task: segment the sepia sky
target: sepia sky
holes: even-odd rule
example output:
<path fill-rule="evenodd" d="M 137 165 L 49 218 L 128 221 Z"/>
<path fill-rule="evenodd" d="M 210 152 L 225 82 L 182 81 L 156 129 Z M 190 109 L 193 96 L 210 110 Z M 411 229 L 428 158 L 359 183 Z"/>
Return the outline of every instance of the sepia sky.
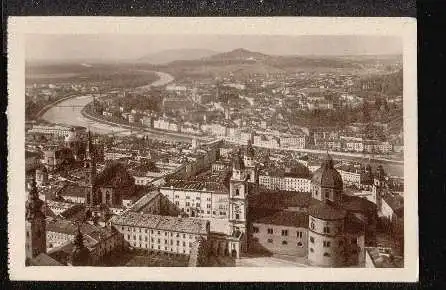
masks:
<path fill-rule="evenodd" d="M 242 48 L 267 54 L 282 55 L 377 55 L 402 54 L 401 38 L 388 36 L 291 36 L 241 35 L 114 35 L 109 34 L 85 35 L 47 35 L 27 35 L 26 42 L 26 60 L 76 60 L 80 59 L 99 60 L 124 60 L 137 59 L 143 56 L 165 50 L 176 49 L 207 49 L 219 52 L 229 51 L 238 48 Z"/>

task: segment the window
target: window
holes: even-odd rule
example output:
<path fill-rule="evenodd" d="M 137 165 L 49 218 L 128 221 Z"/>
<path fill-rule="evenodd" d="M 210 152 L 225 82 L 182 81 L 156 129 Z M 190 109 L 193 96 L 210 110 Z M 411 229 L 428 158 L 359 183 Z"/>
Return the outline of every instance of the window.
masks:
<path fill-rule="evenodd" d="M 287 241 L 283 240 L 285 241 L 282 241 L 282 245 L 287 245 L 288 244 Z"/>
<path fill-rule="evenodd" d="M 238 188 L 237 190 L 236 188 L 235 192 L 235 196 L 239 196 L 240 193 Z"/>
<path fill-rule="evenodd" d="M 177 239 L 179 237 L 179 233 L 177 233 L 176 235 Z"/>
<path fill-rule="evenodd" d="M 326 226 L 326 227 L 323 228 L 324 233 L 330 233 L 330 228 Z"/>
<path fill-rule="evenodd" d="M 254 233 L 258 233 L 259 232 L 259 228 L 257 227 L 253 227 L 253 231 Z"/>
<path fill-rule="evenodd" d="M 159 234 L 157 235 L 160 235 L 160 231 L 156 232 Z"/>
<path fill-rule="evenodd" d="M 302 238 L 302 232 L 298 231 L 297 232 L 297 236 L 298 238 Z"/>
<path fill-rule="evenodd" d="M 330 247 L 331 244 L 330 241 L 323 241 L 323 246 L 326 247 Z"/>
<path fill-rule="evenodd" d="M 323 254 L 323 256 L 328 257 L 330 257 L 330 254 L 326 252 Z"/>
<path fill-rule="evenodd" d="M 239 214 L 236 214 L 235 217 L 237 219 L 239 219 Z"/>
<path fill-rule="evenodd" d="M 310 242 L 313 243 L 314 243 L 314 237 L 310 237 Z"/>
<path fill-rule="evenodd" d="M 186 238 L 186 236 L 187 235 L 183 234 L 183 238 Z"/>
<path fill-rule="evenodd" d="M 160 239 L 157 239 L 157 242 L 160 243 Z"/>
<path fill-rule="evenodd" d="M 211 204 L 207 204 L 207 208 L 211 208 Z"/>
<path fill-rule="evenodd" d="M 165 236 L 168 236 L 168 232 L 165 232 Z"/>
<path fill-rule="evenodd" d="M 190 203 L 188 202 L 186 202 L 186 206 L 190 206 Z"/>
<path fill-rule="evenodd" d="M 145 229 L 145 233 L 148 233 L 148 229 Z"/>
<path fill-rule="evenodd" d="M 188 196 L 186 196 L 186 199 L 190 199 L 190 197 Z"/>
<path fill-rule="evenodd" d="M 141 241 L 142 240 L 142 236 L 139 236 L 139 240 Z"/>
<path fill-rule="evenodd" d="M 303 243 L 302 242 L 298 242 L 297 245 L 299 247 L 303 247 Z"/>
<path fill-rule="evenodd" d="M 281 232 L 282 236 L 288 236 L 288 230 L 282 230 L 282 234 Z"/>
<path fill-rule="evenodd" d="M 310 248 L 310 252 L 314 252 L 314 249 L 312 248 Z"/>
<path fill-rule="evenodd" d="M 179 201 L 175 201 L 175 205 L 179 206 Z"/>
<path fill-rule="evenodd" d="M 147 235 L 145 238 L 146 243 L 148 240 Z"/>
<path fill-rule="evenodd" d="M 186 242 L 184 240 L 182 244 L 184 248 L 185 245 L 186 247 Z"/>
<path fill-rule="evenodd" d="M 134 235 L 133 234 L 133 239 L 136 240 L 136 236 Z"/>
<path fill-rule="evenodd" d="M 272 228 L 268 228 L 267 231 L 268 234 L 273 234 L 273 229 Z"/>
<path fill-rule="evenodd" d="M 128 233 L 127 237 L 128 241 L 130 239 L 130 235 Z"/>
<path fill-rule="evenodd" d="M 353 238 L 351 240 L 351 244 L 355 245 L 357 241 L 355 240 L 357 239 Z"/>
<path fill-rule="evenodd" d="M 200 197 L 196 197 L 196 200 L 200 200 Z"/>
<path fill-rule="evenodd" d="M 312 230 L 314 230 L 315 226 L 314 222 L 312 221 L 310 226 Z"/>
<path fill-rule="evenodd" d="M 165 238 L 164 242 L 166 245 L 168 243 L 166 239 Z"/>
<path fill-rule="evenodd" d="M 272 239 L 268 239 L 267 242 L 269 243 L 273 243 L 273 240 Z"/>
<path fill-rule="evenodd" d="M 177 239 L 177 242 L 176 243 L 178 247 L 180 243 Z"/>

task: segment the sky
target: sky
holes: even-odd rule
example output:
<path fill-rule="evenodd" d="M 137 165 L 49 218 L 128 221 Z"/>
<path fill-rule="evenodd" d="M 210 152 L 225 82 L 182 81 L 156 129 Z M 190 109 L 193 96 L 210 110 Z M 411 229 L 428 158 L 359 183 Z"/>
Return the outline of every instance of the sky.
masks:
<path fill-rule="evenodd" d="M 78 60 L 82 59 L 97 60 L 128 60 L 135 59 L 164 50 L 177 49 L 207 49 L 219 52 L 229 51 L 234 49 L 241 48 L 273 55 L 325 55 L 329 56 L 340 55 L 379 55 L 402 54 L 402 42 L 400 38 L 389 36 L 319 36 L 291 36 L 275 35 L 271 36 L 263 35 L 125 35 L 119 34 L 61 35 L 26 35 L 26 60 Z"/>

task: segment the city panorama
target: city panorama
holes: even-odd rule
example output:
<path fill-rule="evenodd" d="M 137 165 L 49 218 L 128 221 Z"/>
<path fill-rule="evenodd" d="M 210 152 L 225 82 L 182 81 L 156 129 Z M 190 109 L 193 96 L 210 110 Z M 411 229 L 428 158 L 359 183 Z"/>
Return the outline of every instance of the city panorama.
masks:
<path fill-rule="evenodd" d="M 25 78 L 25 160 L 26 178 L 25 249 L 27 266 L 226 267 L 287 267 L 404 268 L 404 204 L 403 67 L 401 38 L 387 36 L 194 36 L 144 36 L 32 35 L 27 38 Z"/>

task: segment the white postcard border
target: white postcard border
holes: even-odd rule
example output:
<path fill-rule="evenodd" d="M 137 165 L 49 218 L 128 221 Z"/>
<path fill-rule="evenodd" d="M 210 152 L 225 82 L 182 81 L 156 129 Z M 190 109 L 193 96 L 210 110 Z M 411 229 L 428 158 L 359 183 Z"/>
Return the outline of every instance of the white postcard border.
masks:
<path fill-rule="evenodd" d="M 322 281 L 414 282 L 418 280 L 418 217 L 417 134 L 417 47 L 416 20 L 412 18 L 359 18 L 265 17 L 233 18 L 176 18 L 88 17 L 9 17 L 8 22 L 8 171 L 8 206 L 9 272 L 11 280 L 133 281 Z M 277 35 L 390 35 L 401 36 L 403 40 L 404 82 L 404 126 L 405 162 L 404 166 L 405 194 L 405 221 L 404 225 L 405 237 L 405 267 L 394 269 L 351 268 L 182 268 L 84 267 L 25 267 L 25 257 L 24 244 L 25 206 L 24 174 L 25 170 L 24 145 L 25 136 L 24 123 L 24 86 L 25 34 L 97 34 L 95 33 L 146 34 L 250 34 Z"/>

